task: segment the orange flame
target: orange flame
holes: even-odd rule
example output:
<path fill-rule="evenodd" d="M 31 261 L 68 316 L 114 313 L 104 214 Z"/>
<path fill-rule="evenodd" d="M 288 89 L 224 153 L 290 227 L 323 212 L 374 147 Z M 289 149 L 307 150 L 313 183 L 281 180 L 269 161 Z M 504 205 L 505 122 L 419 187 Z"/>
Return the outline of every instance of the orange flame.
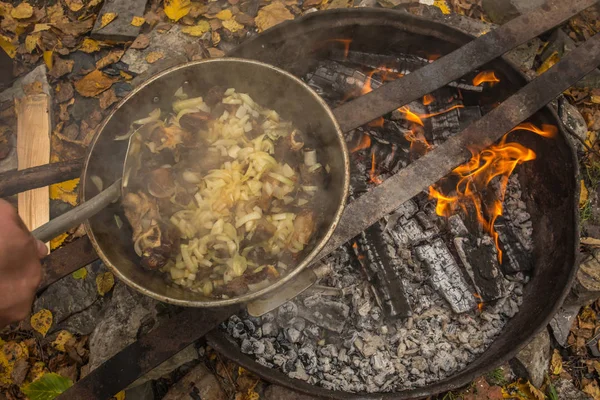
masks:
<path fill-rule="evenodd" d="M 371 145 L 371 139 L 369 135 L 365 134 L 363 134 L 359 142 L 355 147 L 350 150 L 352 153 L 365 149 L 369 148 Z"/>
<path fill-rule="evenodd" d="M 413 125 L 410 130 L 404 134 L 405 139 L 410 142 L 410 153 L 413 154 L 423 155 L 430 151 L 432 147 L 427 141 L 424 135 L 423 128 L 422 130 L 419 126 Z"/>
<path fill-rule="evenodd" d="M 494 71 L 481 71 L 473 80 L 473 84 L 474 86 L 478 86 L 485 82 L 489 83 L 494 84 L 501 81 L 495 76 L 495 75 Z"/>
<path fill-rule="evenodd" d="M 372 163 L 371 168 L 369 174 L 370 178 L 370 182 L 375 184 L 378 185 L 382 183 L 383 181 L 377 176 L 376 171 L 376 162 L 375 155 L 376 154 L 372 153 Z"/>
<path fill-rule="evenodd" d="M 337 38 L 333 39 L 330 39 L 323 42 L 324 43 L 334 42 L 338 43 L 342 43 L 344 47 L 344 59 L 347 59 L 349 52 L 350 45 L 352 41 L 351 39 Z"/>
<path fill-rule="evenodd" d="M 427 114 L 418 114 L 411 111 L 407 106 L 403 106 L 397 109 L 400 112 L 405 114 L 405 118 L 409 121 L 416 123 L 424 127 L 423 120 L 431 117 L 443 114 L 459 108 L 464 108 L 464 105 L 458 104 L 452 106 L 447 109 L 438 112 Z"/>
<path fill-rule="evenodd" d="M 473 293 L 473 296 L 476 298 L 477 302 L 477 307 L 479 312 L 482 312 L 484 307 L 484 303 L 482 297 L 477 293 Z"/>
<path fill-rule="evenodd" d="M 474 207 L 477 219 L 481 225 L 494 239 L 498 253 L 498 260 L 502 264 L 502 252 L 500 248 L 498 235 L 494 228 L 494 224 L 498 216 L 502 215 L 503 211 L 502 204 L 504 200 L 508 179 L 518 164 L 536 159 L 536 155 L 534 151 L 514 142 L 506 143 L 508 133 L 518 130 L 528 130 L 544 137 L 554 137 L 557 131 L 556 127 L 549 125 L 543 125 L 541 129 L 529 123 L 525 123 L 516 127 L 503 136 L 499 143 L 491 146 L 477 154 L 472 151 L 472 158 L 466 163 L 454 169 L 451 173 L 459 178 L 456 188 L 456 195 L 444 195 L 432 186 L 429 189 L 430 198 L 437 199 L 436 210 L 437 215 L 449 217 L 460 208 L 467 214 L 469 204 Z M 495 193 L 484 200 L 482 193 L 495 177 L 500 178 L 500 190 L 498 195 Z"/>
<path fill-rule="evenodd" d="M 435 98 L 430 94 L 428 94 L 423 97 L 423 105 L 427 106 L 435 101 Z"/>

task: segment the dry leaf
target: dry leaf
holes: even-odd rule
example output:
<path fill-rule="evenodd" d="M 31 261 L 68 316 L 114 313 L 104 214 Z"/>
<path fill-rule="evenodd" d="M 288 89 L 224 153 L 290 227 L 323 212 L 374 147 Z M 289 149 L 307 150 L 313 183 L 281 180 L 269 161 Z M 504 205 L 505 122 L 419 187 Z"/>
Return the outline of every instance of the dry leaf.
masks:
<path fill-rule="evenodd" d="M 64 233 L 63 233 L 58 236 L 54 238 L 50 241 L 50 249 L 53 250 L 54 250 L 60 247 L 64 242 L 69 235 L 70 234 Z"/>
<path fill-rule="evenodd" d="M 0 339 L 0 387 L 4 387 L 13 384 L 12 372 L 18 360 L 27 360 L 29 356 L 29 352 L 26 344 L 22 342 L 18 343 L 14 341 L 10 341 L 5 343 Z"/>
<path fill-rule="evenodd" d="M 559 61 L 560 59 L 558 52 L 559 51 L 554 51 L 540 66 L 537 70 L 537 75 L 541 75 L 549 69 Z"/>
<path fill-rule="evenodd" d="M 101 48 L 101 46 L 99 42 L 95 40 L 86 37 L 83 41 L 79 49 L 80 50 L 86 53 L 91 53 L 99 51 Z"/>
<path fill-rule="evenodd" d="M 219 33 L 215 31 L 213 31 L 211 36 L 212 40 L 212 44 L 215 46 L 218 45 L 221 40 L 221 37 Z"/>
<path fill-rule="evenodd" d="M 217 18 L 223 21 L 229 20 L 232 18 L 232 14 L 231 10 L 227 9 L 223 9 L 225 10 L 222 10 L 216 14 L 216 18 Z"/>
<path fill-rule="evenodd" d="M 244 29 L 244 26 L 232 19 L 228 19 L 230 20 L 223 21 L 223 27 L 227 29 L 232 32 L 236 32 L 242 29 Z M 213 44 L 217 44 L 215 43 L 213 42 Z"/>
<path fill-rule="evenodd" d="M 54 64 L 49 72 L 49 75 L 55 78 L 61 77 L 69 73 L 73 70 L 74 60 L 70 60 L 59 58 L 61 57 L 56 57 Z"/>
<path fill-rule="evenodd" d="M 99 95 L 99 103 L 101 108 L 104 109 L 108 108 L 111 105 L 115 103 L 118 99 L 116 96 L 115 92 L 112 88 L 108 90 Z"/>
<path fill-rule="evenodd" d="M 31 53 L 36 49 L 40 35 L 39 33 L 37 34 L 34 33 L 27 36 L 25 40 L 25 47 L 28 52 Z"/>
<path fill-rule="evenodd" d="M 44 336 L 45 336 L 51 326 L 53 321 L 53 317 L 51 312 L 47 309 L 43 309 L 32 315 L 30 321 L 32 328 Z"/>
<path fill-rule="evenodd" d="M 210 24 L 205 20 L 201 20 L 203 21 L 199 21 L 197 25 L 185 27 L 181 29 L 182 32 L 192 36 L 199 37 L 210 30 Z"/>
<path fill-rule="evenodd" d="M 46 23 L 42 23 L 38 24 L 35 24 L 34 29 L 31 33 L 35 33 L 49 30 L 51 27 L 51 25 Z"/>
<path fill-rule="evenodd" d="M 583 389 L 583 391 L 593 397 L 594 400 L 600 400 L 600 389 L 596 381 L 592 381 L 592 382 L 586 385 Z"/>
<path fill-rule="evenodd" d="M 57 1 L 54 5 L 46 7 L 46 11 L 49 23 L 56 24 L 64 22 L 69 20 L 64 16 L 64 10 L 62 6 L 61 2 Z"/>
<path fill-rule="evenodd" d="M 100 4 L 103 0 L 92 0 L 87 4 L 87 8 L 89 9 L 94 7 Z"/>
<path fill-rule="evenodd" d="M 580 180 L 580 191 L 579 204 L 579 208 L 583 208 L 586 204 L 588 200 L 589 193 L 588 190 L 585 185 L 584 180 Z"/>
<path fill-rule="evenodd" d="M 147 54 L 145 58 L 146 61 L 151 64 L 163 58 L 164 56 L 164 54 L 160 52 L 151 52 Z"/>
<path fill-rule="evenodd" d="M 207 50 L 211 58 L 217 58 L 222 57 L 226 54 L 221 50 L 213 47 L 209 48 Z"/>
<path fill-rule="evenodd" d="M 131 25 L 137 27 L 138 27 L 142 26 L 145 22 L 145 18 L 143 17 L 135 16 L 132 18 Z"/>
<path fill-rule="evenodd" d="M 119 71 L 120 76 L 122 76 L 125 80 L 129 80 L 133 79 L 133 76 L 122 70 Z"/>
<path fill-rule="evenodd" d="M 551 359 L 551 370 L 552 374 L 557 375 L 561 373 L 563 369 L 562 358 L 559 351 L 555 348 Z"/>
<path fill-rule="evenodd" d="M 96 276 L 96 280 L 97 290 L 100 295 L 103 296 L 111 290 L 114 285 L 114 277 L 112 272 L 106 272 Z"/>
<path fill-rule="evenodd" d="M 191 4 L 190 0 L 164 0 L 164 10 L 166 15 L 172 20 L 177 21 L 185 16 L 190 12 Z"/>
<path fill-rule="evenodd" d="M 592 246 L 600 246 L 600 239 L 598 239 L 590 237 L 583 237 L 580 239 L 580 243 L 585 245 Z"/>
<path fill-rule="evenodd" d="M 72 277 L 75 279 L 80 279 L 82 280 L 86 278 L 87 276 L 87 269 L 84 267 L 81 268 L 77 270 L 72 273 Z"/>
<path fill-rule="evenodd" d="M 22 2 L 16 7 L 11 10 L 11 15 L 13 18 L 20 19 L 26 19 L 32 17 L 34 12 L 33 7 L 29 4 L 25 2 Z"/>
<path fill-rule="evenodd" d="M 66 35 L 71 35 L 69 36 L 77 37 L 91 30 L 95 21 L 91 18 L 87 18 L 87 19 L 75 21 L 68 21 L 55 24 L 56 27 L 60 30 Z"/>
<path fill-rule="evenodd" d="M 70 344 L 71 346 L 75 343 L 75 339 L 71 333 L 65 330 L 61 330 L 58 334 L 56 338 L 52 343 L 53 347 L 62 352 L 66 352 L 65 346 L 66 344 Z"/>
<path fill-rule="evenodd" d="M 106 13 L 102 15 L 101 20 L 101 24 L 100 29 L 104 28 L 105 27 L 117 18 L 117 13 Z"/>
<path fill-rule="evenodd" d="M 79 178 L 51 185 L 50 188 L 50 198 L 54 200 L 59 200 L 72 205 L 73 206 L 77 206 L 77 187 L 79 182 Z"/>
<path fill-rule="evenodd" d="M 149 38 L 148 36 L 144 34 L 140 34 L 134 41 L 131 45 L 130 48 L 135 49 L 144 49 L 148 47 L 149 43 Z"/>
<path fill-rule="evenodd" d="M 47 67 L 47 68 L 51 70 L 53 66 L 53 51 L 44 51 L 43 54 L 43 59 Z"/>
<path fill-rule="evenodd" d="M 262 32 L 267 29 L 272 27 L 286 20 L 293 20 L 294 18 L 293 14 L 280 2 L 275 2 L 268 5 L 259 10 L 255 20 L 258 32 Z"/>
<path fill-rule="evenodd" d="M 14 45 L 8 37 L 1 35 L 0 36 L 0 46 L 10 58 L 15 58 L 17 50 L 16 46 Z"/>
<path fill-rule="evenodd" d="M 96 62 L 96 67 L 97 69 L 101 69 L 107 66 L 117 62 L 120 60 L 124 53 L 124 50 L 115 50 L 113 51 L 112 51 L 106 56 L 102 58 Z"/>
<path fill-rule="evenodd" d="M 115 398 L 115 400 L 125 400 L 126 398 L 126 396 L 125 391 L 120 391 L 114 396 Z"/>
<path fill-rule="evenodd" d="M 65 0 L 65 2 L 70 10 L 74 12 L 76 12 L 80 10 L 84 7 L 82 0 Z"/>
<path fill-rule="evenodd" d="M 100 71 L 96 69 L 85 76 L 81 79 L 75 83 L 75 87 L 78 93 L 85 97 L 92 97 L 96 96 L 106 90 L 110 88 L 117 79 L 113 79 L 104 74 Z"/>
<path fill-rule="evenodd" d="M 442 12 L 444 14 L 450 14 L 451 12 L 449 7 L 445 0 L 435 0 L 434 2 L 434 6 L 439 8 Z"/>

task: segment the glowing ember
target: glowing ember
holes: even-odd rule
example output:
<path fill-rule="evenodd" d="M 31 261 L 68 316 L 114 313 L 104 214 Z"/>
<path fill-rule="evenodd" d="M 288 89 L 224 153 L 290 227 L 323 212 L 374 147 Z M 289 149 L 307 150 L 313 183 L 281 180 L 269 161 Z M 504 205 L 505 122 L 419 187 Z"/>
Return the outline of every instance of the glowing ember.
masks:
<path fill-rule="evenodd" d="M 422 155 L 426 154 L 432 147 L 427 141 L 424 135 L 423 129 L 417 125 L 413 125 L 410 130 L 404 134 L 405 139 L 410 142 L 410 151 L 411 155 L 413 154 Z"/>
<path fill-rule="evenodd" d="M 494 71 L 481 71 L 473 80 L 473 85 L 478 86 L 486 82 L 493 84 L 494 84 L 501 81 L 495 76 L 495 75 Z"/>
<path fill-rule="evenodd" d="M 482 297 L 477 293 L 473 293 L 473 296 L 476 298 L 477 302 L 477 307 L 479 312 L 482 312 L 484 307 L 484 303 Z"/>
<path fill-rule="evenodd" d="M 466 163 L 454 169 L 452 175 L 459 179 L 455 189 L 456 195 L 444 195 L 432 186 L 429 189 L 430 198 L 437 199 L 436 211 L 437 215 L 448 217 L 461 208 L 466 214 L 470 211 L 469 204 L 474 208 L 478 222 L 494 238 L 498 254 L 498 261 L 502 263 L 502 253 L 500 249 L 498 235 L 494 228 L 496 218 L 503 213 L 503 203 L 508 179 L 518 164 L 535 159 L 536 155 L 534 151 L 514 142 L 506 143 L 508 133 L 518 130 L 528 130 L 544 137 L 554 137 L 557 131 L 555 127 L 550 125 L 542 125 L 541 129 L 529 123 L 525 123 L 516 127 L 504 135 L 498 144 L 493 145 L 477 154 L 472 151 L 472 158 Z M 498 176 L 501 189 L 497 192 L 492 189 L 483 195 L 491 181 Z"/>
<path fill-rule="evenodd" d="M 384 118 L 382 117 L 380 117 L 368 123 L 368 126 L 373 127 L 383 127 L 384 125 Z"/>
<path fill-rule="evenodd" d="M 378 185 L 382 183 L 383 181 L 377 176 L 376 171 L 376 162 L 375 155 L 376 154 L 372 153 L 372 163 L 371 168 L 369 174 L 370 178 L 370 182 L 375 184 Z"/>
<path fill-rule="evenodd" d="M 363 134 L 359 142 L 355 147 L 350 150 L 352 153 L 365 149 L 369 148 L 371 145 L 371 139 L 369 135 L 365 134 Z"/>
<path fill-rule="evenodd" d="M 423 97 L 423 105 L 427 106 L 428 105 L 429 105 L 435 101 L 435 98 L 430 94 L 428 94 Z"/>

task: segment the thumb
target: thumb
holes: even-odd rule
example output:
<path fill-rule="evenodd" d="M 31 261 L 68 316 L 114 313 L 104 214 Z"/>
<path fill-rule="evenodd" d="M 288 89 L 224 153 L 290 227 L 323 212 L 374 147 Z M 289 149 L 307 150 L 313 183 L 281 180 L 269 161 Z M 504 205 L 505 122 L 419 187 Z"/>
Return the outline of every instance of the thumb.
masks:
<path fill-rule="evenodd" d="M 39 258 L 41 258 L 47 255 L 48 253 L 48 249 L 46 245 L 46 244 L 39 240 L 35 239 L 37 252 Z"/>

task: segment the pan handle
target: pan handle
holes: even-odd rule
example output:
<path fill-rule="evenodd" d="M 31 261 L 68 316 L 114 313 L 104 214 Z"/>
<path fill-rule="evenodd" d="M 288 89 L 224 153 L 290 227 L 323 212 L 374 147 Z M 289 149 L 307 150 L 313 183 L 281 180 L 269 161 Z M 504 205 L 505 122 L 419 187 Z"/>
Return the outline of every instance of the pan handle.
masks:
<path fill-rule="evenodd" d="M 43 225 L 39 227 L 32 232 L 33 236 L 43 242 L 47 242 L 55 237 L 59 234 L 64 232 L 73 227 L 78 225 L 102 210 L 121 196 L 121 179 L 119 179 L 106 189 L 91 199 Z"/>

